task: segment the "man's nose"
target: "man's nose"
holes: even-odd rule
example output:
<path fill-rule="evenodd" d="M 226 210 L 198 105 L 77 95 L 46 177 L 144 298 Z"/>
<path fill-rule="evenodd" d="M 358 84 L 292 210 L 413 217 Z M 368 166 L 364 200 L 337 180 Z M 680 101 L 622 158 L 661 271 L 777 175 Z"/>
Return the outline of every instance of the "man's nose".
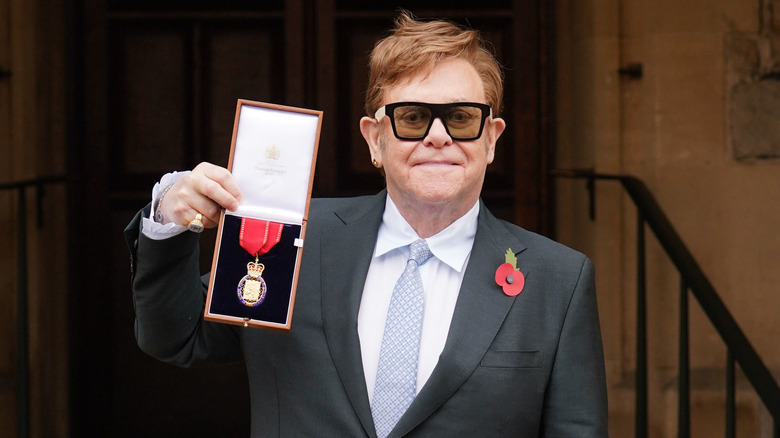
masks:
<path fill-rule="evenodd" d="M 449 146 L 453 141 L 440 118 L 435 118 L 423 143 L 428 146 L 439 147 Z"/>

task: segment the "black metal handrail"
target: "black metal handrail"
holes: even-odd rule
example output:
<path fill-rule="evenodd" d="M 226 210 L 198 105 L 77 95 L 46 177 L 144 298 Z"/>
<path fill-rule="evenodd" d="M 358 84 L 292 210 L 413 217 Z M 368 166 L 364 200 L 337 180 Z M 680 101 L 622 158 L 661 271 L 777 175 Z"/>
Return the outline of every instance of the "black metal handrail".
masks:
<path fill-rule="evenodd" d="M 595 180 L 619 181 L 637 208 L 637 289 L 638 293 L 637 312 L 637 338 L 636 407 L 635 429 L 637 438 L 647 437 L 648 431 L 647 414 L 647 364 L 644 224 L 648 225 L 681 275 L 680 292 L 680 313 L 678 421 L 678 437 L 690 437 L 690 404 L 688 332 L 688 305 L 687 294 L 690 290 L 727 347 L 726 370 L 726 438 L 734 437 L 736 428 L 735 403 L 735 382 L 734 361 L 738 364 L 774 420 L 774 438 L 780 438 L 780 388 L 769 370 L 757 353 L 672 225 L 653 195 L 642 181 L 632 176 L 601 174 L 588 170 L 558 170 L 551 172 L 554 177 L 585 179 L 590 193 L 590 217 L 595 218 Z"/>
<path fill-rule="evenodd" d="M 30 432 L 29 356 L 28 286 L 27 241 L 27 188 L 35 187 L 36 201 L 37 224 L 39 228 L 43 226 L 43 199 L 46 185 L 71 181 L 73 180 L 64 176 L 51 176 L 5 183 L 0 183 L 0 191 L 13 190 L 17 192 L 17 328 L 17 436 L 21 438 L 29 436 Z"/>

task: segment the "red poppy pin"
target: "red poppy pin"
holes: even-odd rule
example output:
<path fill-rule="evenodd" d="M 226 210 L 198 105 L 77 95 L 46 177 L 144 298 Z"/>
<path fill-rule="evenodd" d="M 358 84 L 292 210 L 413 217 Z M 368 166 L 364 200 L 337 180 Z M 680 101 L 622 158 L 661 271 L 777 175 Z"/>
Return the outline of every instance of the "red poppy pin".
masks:
<path fill-rule="evenodd" d="M 515 296 L 521 293 L 524 286 L 525 280 L 523 273 L 518 270 L 516 266 L 517 262 L 514 252 L 510 249 L 508 249 L 505 256 L 506 263 L 500 265 L 497 270 L 495 275 L 495 279 L 498 285 L 502 287 L 504 293 L 508 296 Z"/>

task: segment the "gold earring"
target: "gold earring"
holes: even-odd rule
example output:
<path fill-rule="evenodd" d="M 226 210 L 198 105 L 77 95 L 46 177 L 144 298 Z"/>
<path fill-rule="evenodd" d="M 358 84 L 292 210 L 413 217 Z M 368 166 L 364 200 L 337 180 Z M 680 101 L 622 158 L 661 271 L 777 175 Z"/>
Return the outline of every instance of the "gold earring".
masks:
<path fill-rule="evenodd" d="M 375 166 L 373 167 L 379 168 L 379 164 L 378 160 L 374 158 L 372 161 L 372 164 Z"/>

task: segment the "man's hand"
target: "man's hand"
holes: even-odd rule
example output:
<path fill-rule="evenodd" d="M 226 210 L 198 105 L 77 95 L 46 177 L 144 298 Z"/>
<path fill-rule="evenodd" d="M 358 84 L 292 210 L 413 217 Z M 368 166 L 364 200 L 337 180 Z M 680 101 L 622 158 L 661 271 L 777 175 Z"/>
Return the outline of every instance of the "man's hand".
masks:
<path fill-rule="evenodd" d="M 162 223 L 172 222 L 186 226 L 193 220 L 198 213 L 202 214 L 202 221 L 205 227 L 210 228 L 217 226 L 221 209 L 236 210 L 242 199 L 240 191 L 231 173 L 225 168 L 204 162 L 194 168 L 191 172 L 176 183 L 165 193 L 158 207 L 162 213 Z"/>

